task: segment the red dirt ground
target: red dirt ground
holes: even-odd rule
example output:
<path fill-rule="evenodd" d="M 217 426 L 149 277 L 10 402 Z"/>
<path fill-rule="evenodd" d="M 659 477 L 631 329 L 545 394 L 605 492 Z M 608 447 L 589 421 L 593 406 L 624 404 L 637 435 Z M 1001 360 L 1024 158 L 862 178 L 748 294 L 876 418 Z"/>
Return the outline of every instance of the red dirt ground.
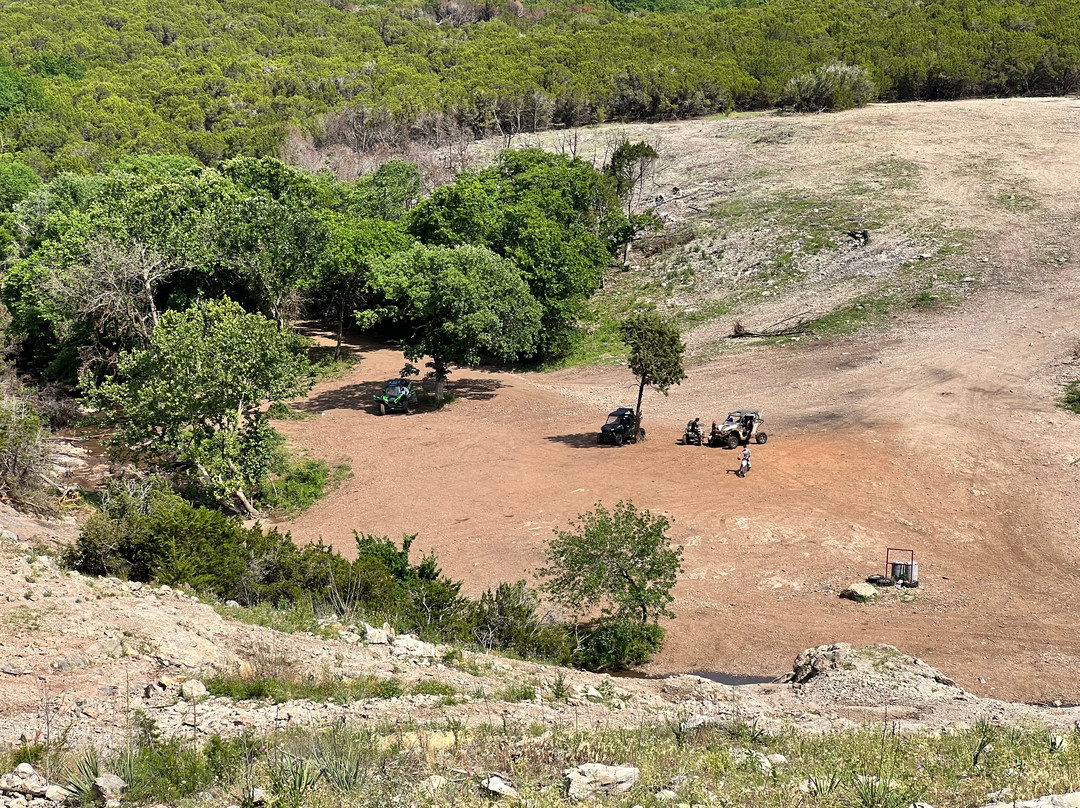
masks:
<path fill-rule="evenodd" d="M 608 409 L 633 402 L 634 383 L 623 367 L 586 367 L 552 373 L 460 371 L 450 378 L 459 400 L 440 412 L 379 418 L 370 410 L 371 394 L 404 364 L 400 352 L 361 344 L 362 363 L 345 377 L 319 385 L 303 406 L 321 416 L 280 425 L 295 443 L 332 462 L 348 456 L 355 477 L 288 526 L 300 541 L 323 539 L 348 552 L 354 530 L 391 535 L 418 532 L 417 549 L 435 548 L 444 568 L 473 594 L 499 581 L 529 577 L 552 530 L 600 501 L 610 506 L 624 498 L 672 517 L 672 537 L 687 548 L 668 643 L 652 672 L 711 670 L 766 675 L 786 671 L 798 650 L 825 642 L 889 643 L 925 659 L 977 694 L 1017 700 L 1080 702 L 1079 574 L 1080 418 L 1055 407 L 1063 379 L 1076 377 L 1078 262 L 1080 243 L 1076 228 L 1080 174 L 1080 104 L 1031 101 L 879 107 L 816 121 L 821 139 L 885 139 L 901 155 L 921 153 L 941 202 L 979 234 L 971 259 L 989 261 L 988 283 L 956 312 L 914 314 L 886 330 L 783 347 L 739 347 L 694 368 L 668 398 L 647 392 L 643 410 L 650 440 L 634 447 L 598 447 L 594 435 Z M 1012 155 L 1033 180 L 1043 222 L 1029 228 L 984 205 L 977 179 L 947 171 L 949 151 Z M 676 445 L 688 417 L 711 421 L 740 406 L 764 406 L 770 442 L 754 449 L 755 468 L 746 480 L 734 476 L 734 452 Z M 916 601 L 857 604 L 837 598 L 840 587 L 883 569 L 886 547 L 914 548 L 923 582 Z M 1042 255 L 1050 241 L 1067 261 L 1048 265 Z M 972 127 L 972 109 L 994 124 Z"/>

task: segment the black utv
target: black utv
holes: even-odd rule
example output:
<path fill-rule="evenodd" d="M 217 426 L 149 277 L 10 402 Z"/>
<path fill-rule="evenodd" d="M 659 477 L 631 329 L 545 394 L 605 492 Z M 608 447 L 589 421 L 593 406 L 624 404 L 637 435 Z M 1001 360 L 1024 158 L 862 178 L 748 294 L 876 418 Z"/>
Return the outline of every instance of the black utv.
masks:
<path fill-rule="evenodd" d="M 645 429 L 639 429 L 638 434 L 634 435 L 635 423 L 634 409 L 623 407 L 612 411 L 597 436 L 597 444 L 613 443 L 618 446 L 626 442 L 634 442 L 645 437 Z"/>

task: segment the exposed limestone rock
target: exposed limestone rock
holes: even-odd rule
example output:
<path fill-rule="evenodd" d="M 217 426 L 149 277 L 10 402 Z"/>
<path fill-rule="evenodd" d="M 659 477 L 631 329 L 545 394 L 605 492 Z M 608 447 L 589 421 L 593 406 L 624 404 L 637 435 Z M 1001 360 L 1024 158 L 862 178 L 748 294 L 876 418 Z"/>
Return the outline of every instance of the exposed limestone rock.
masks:
<path fill-rule="evenodd" d="M 590 799 L 599 793 L 624 792 L 629 790 L 637 783 L 641 770 L 632 766 L 610 766 L 597 763 L 587 763 L 564 771 L 564 775 L 568 781 L 568 796 L 573 799 L 582 800 Z"/>

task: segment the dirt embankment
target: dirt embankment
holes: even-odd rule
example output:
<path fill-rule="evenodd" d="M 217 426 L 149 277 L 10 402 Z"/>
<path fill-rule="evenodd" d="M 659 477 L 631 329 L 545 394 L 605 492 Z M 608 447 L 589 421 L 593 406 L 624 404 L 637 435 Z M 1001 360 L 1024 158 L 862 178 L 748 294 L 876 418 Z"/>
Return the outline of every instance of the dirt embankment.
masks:
<path fill-rule="evenodd" d="M 879 153 L 919 167 L 904 204 L 922 205 L 951 230 L 971 233 L 968 252 L 952 259 L 952 271 L 970 266 L 977 290 L 956 307 L 906 313 L 886 329 L 783 346 L 738 346 L 696 365 L 668 398 L 647 393 L 644 410 L 649 442 L 622 448 L 596 447 L 594 433 L 608 409 L 632 401 L 633 382 L 622 366 L 585 367 L 553 373 L 456 372 L 451 381 L 460 400 L 438 413 L 378 418 L 367 407 L 375 388 L 404 364 L 401 355 L 379 346 L 358 345 L 364 362 L 347 377 L 320 385 L 303 406 L 319 417 L 282 425 L 295 443 L 333 462 L 348 456 L 355 477 L 288 527 L 299 540 L 325 539 L 348 553 L 353 529 L 388 534 L 419 532 L 417 549 L 436 549 L 443 567 L 475 593 L 497 582 L 531 575 L 551 530 L 597 503 L 628 499 L 674 518 L 673 536 L 687 551 L 667 647 L 652 671 L 716 670 L 749 674 L 779 674 L 804 647 L 838 641 L 891 643 L 948 671 L 961 685 L 981 695 L 1035 701 L 1080 702 L 1080 634 L 1076 633 L 1080 460 L 1080 419 L 1054 406 L 1064 379 L 1080 374 L 1076 364 L 1080 188 L 1080 103 L 1058 99 L 876 107 L 835 116 L 696 122 L 633 129 L 629 134 L 657 132 L 680 147 L 656 186 L 678 185 L 701 212 L 722 195 L 729 141 L 757 143 L 759 161 L 779 161 L 803 186 L 829 182 L 849 156 Z M 755 451 L 751 477 L 738 480 L 731 452 L 675 445 L 688 417 L 710 420 L 740 406 L 763 406 L 772 440 Z M 837 599 L 838 588 L 882 569 L 888 546 L 914 549 L 924 582 L 914 601 L 859 605 Z M 740 311 L 742 319 L 759 323 L 816 293 L 805 283 Z M 690 334 L 694 344 L 713 343 L 733 319 L 721 317 Z M 754 141 L 753 126 L 766 136 L 781 125 L 795 134 L 772 144 Z"/>

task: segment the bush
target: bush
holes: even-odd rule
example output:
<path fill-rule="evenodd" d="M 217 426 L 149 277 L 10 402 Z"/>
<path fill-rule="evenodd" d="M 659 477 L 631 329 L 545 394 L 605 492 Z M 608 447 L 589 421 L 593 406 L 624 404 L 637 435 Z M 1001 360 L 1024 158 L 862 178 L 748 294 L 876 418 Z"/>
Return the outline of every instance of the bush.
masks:
<path fill-rule="evenodd" d="M 5 391 L 0 397 L 0 493 L 22 498 L 40 489 L 42 478 L 48 468 L 49 452 L 47 442 L 47 431 L 41 418 L 27 400 L 18 394 Z"/>
<path fill-rule="evenodd" d="M 786 85 L 782 105 L 797 112 L 812 112 L 835 111 L 864 106 L 876 97 L 876 87 L 868 72 L 862 68 L 837 61 L 820 67 L 813 71 L 793 77 Z"/>
<path fill-rule="evenodd" d="M 486 591 L 476 603 L 472 624 L 473 639 L 486 649 L 499 649 L 511 652 L 523 658 L 539 658 L 562 664 L 568 663 L 573 651 L 572 637 L 566 625 L 542 617 L 539 613 L 539 598 L 536 592 L 528 588 L 524 580 L 512 584 L 503 582 L 495 589 Z"/>
<path fill-rule="evenodd" d="M 1080 413 L 1080 381 L 1073 381 L 1066 388 L 1062 399 L 1060 403 L 1062 407 L 1076 413 Z"/>
<path fill-rule="evenodd" d="M 573 662 L 576 666 L 595 671 L 627 669 L 650 662 L 654 654 L 659 652 L 663 644 L 665 631 L 660 625 L 616 619 L 599 621 L 591 627 L 573 657 Z"/>

